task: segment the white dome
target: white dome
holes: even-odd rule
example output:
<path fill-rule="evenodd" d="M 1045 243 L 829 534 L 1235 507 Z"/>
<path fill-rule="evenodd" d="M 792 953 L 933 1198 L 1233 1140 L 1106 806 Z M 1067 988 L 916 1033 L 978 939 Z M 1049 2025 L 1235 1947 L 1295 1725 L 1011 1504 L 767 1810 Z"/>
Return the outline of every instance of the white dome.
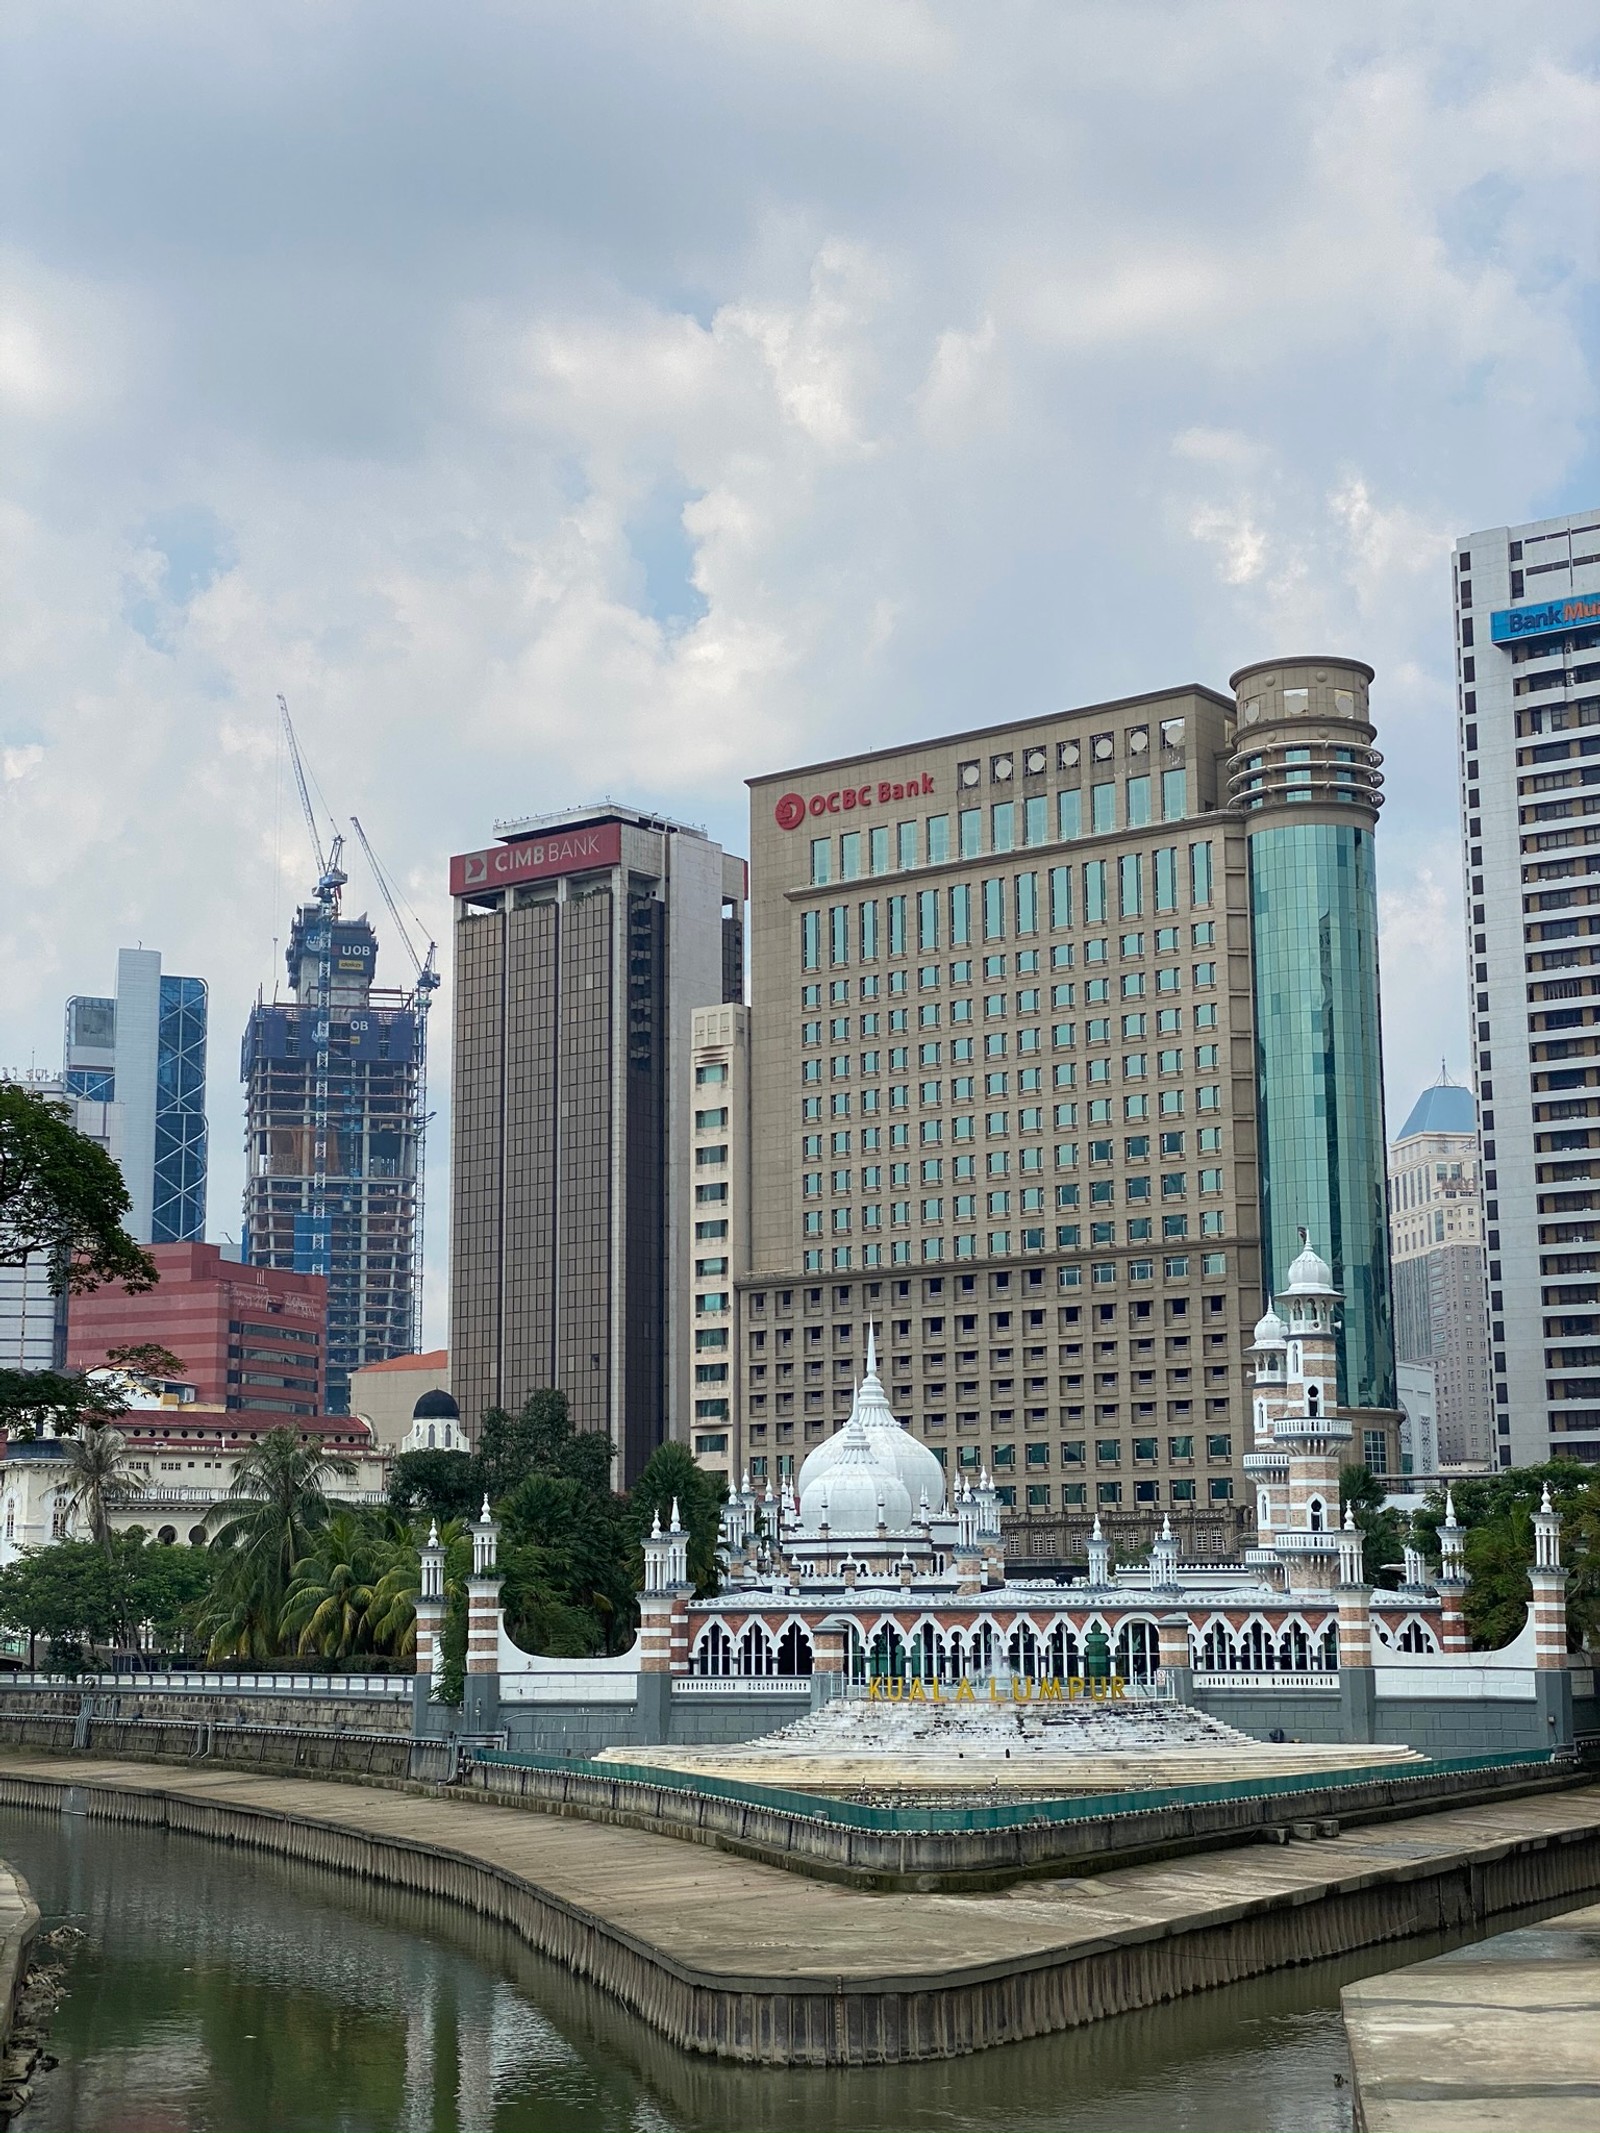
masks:
<path fill-rule="evenodd" d="M 844 1428 L 808 1454 L 799 1471 L 798 1487 L 803 1500 L 808 1486 L 837 1469 L 844 1455 L 845 1438 L 852 1425 L 861 1425 L 878 1466 L 895 1476 L 906 1493 L 907 1511 L 901 1528 L 890 1517 L 890 1530 L 905 1530 L 925 1494 L 930 1515 L 939 1515 L 945 1507 L 945 1471 L 936 1456 L 901 1426 L 894 1416 L 876 1369 L 875 1338 L 869 1326 L 866 1374 L 858 1387 L 851 1414 Z"/>
<path fill-rule="evenodd" d="M 1287 1328 L 1275 1311 L 1270 1307 L 1256 1324 L 1253 1336 L 1253 1345 L 1257 1350 L 1284 1347 L 1287 1339 Z"/>
<path fill-rule="evenodd" d="M 1311 1293 L 1334 1294 L 1331 1266 L 1317 1254 L 1308 1242 L 1289 1268 L 1287 1293 Z"/>
<path fill-rule="evenodd" d="M 842 1431 L 829 1443 L 835 1457 L 822 1473 L 805 1478 L 800 1495 L 799 1518 L 803 1532 L 815 1536 L 826 1521 L 831 1538 L 875 1536 L 881 1519 L 889 1533 L 899 1535 L 910 1529 L 913 1505 L 905 1487 L 891 1465 L 881 1460 L 858 1415 L 854 1412 Z"/>

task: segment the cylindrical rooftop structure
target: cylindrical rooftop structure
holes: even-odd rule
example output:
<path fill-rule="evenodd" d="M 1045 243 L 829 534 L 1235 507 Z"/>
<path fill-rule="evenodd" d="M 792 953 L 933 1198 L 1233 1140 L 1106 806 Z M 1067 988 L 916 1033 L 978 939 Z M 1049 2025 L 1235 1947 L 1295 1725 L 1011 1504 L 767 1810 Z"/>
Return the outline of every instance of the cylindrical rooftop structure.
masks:
<path fill-rule="evenodd" d="M 1229 769 L 1230 800 L 1246 819 L 1254 974 L 1264 1271 L 1269 1292 L 1284 1280 L 1302 1228 L 1330 1263 L 1344 1302 L 1338 1345 L 1338 1392 L 1342 1404 L 1394 1410 L 1397 1400 L 1387 1209 L 1374 837 L 1383 781 L 1367 701 L 1374 670 L 1355 660 L 1298 657 L 1244 667 L 1230 678 L 1238 706 L 1235 755 Z"/>

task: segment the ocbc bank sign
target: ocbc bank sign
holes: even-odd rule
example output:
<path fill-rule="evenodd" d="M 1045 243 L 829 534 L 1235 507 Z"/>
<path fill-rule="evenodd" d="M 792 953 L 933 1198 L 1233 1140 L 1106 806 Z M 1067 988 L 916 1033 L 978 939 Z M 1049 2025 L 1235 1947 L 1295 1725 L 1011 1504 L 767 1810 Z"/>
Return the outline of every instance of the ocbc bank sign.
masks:
<path fill-rule="evenodd" d="M 872 804 L 888 805 L 934 794 L 935 784 L 932 774 L 922 773 L 901 781 L 878 781 L 813 795 L 808 799 L 796 793 L 786 793 L 775 803 L 774 820 L 783 831 L 794 831 L 808 819 L 871 808 Z"/>

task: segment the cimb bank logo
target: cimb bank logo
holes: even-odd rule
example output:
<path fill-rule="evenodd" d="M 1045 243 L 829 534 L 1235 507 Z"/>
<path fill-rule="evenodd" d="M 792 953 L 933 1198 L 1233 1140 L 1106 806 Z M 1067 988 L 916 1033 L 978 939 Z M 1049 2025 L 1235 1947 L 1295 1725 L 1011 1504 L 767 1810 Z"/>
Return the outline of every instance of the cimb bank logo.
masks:
<path fill-rule="evenodd" d="M 885 780 L 813 795 L 809 800 L 793 792 L 781 795 L 774 808 L 774 819 L 780 830 L 793 831 L 807 819 L 870 808 L 873 804 L 886 805 L 934 794 L 935 780 L 929 773 L 914 773 L 902 781 Z"/>

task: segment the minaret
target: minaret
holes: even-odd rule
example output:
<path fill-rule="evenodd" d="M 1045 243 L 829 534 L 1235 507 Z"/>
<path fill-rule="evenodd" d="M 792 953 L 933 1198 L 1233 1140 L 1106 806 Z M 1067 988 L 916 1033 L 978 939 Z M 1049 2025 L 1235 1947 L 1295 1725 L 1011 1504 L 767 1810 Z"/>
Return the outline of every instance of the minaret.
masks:
<path fill-rule="evenodd" d="M 1097 1511 L 1088 1547 L 1088 1582 L 1091 1588 L 1099 1589 L 1110 1585 L 1111 1547 L 1104 1536 L 1099 1516 Z"/>
<path fill-rule="evenodd" d="M 441 1635 L 446 1609 L 444 1582 L 445 1552 L 439 1540 L 436 1520 L 430 1526 L 429 1538 L 420 1552 L 420 1580 L 416 1610 L 416 1628 L 413 1732 L 420 1738 L 426 1731 L 425 1714 L 442 1661 Z"/>
<path fill-rule="evenodd" d="M 498 1730 L 498 1687 L 501 1614 L 499 1602 L 500 1576 L 497 1565 L 498 1529 L 486 1494 L 478 1520 L 473 1525 L 473 1570 L 468 1582 L 468 1634 L 464 1718 L 467 1731 L 483 1734 Z"/>
<path fill-rule="evenodd" d="M 1551 1747 L 1570 1745 L 1573 1734 L 1570 1673 L 1567 1653 L 1566 1574 L 1561 1565 L 1559 1541 L 1560 1520 L 1545 1484 L 1539 1510 L 1534 1516 L 1535 1560 L 1530 1574 L 1535 1641 L 1535 1691 Z"/>
<path fill-rule="evenodd" d="M 1282 1524 L 1273 1524 L 1272 1546 L 1285 1562 L 1288 1590 L 1327 1590 L 1338 1556 L 1339 1478 L 1354 1432 L 1338 1405 L 1335 1318 L 1339 1297 L 1328 1267 L 1301 1230 L 1302 1250 L 1289 1268 L 1288 1284 L 1276 1299 L 1286 1341 L 1282 1412 L 1274 1425 L 1273 1447 L 1287 1461 L 1286 1510 Z"/>

